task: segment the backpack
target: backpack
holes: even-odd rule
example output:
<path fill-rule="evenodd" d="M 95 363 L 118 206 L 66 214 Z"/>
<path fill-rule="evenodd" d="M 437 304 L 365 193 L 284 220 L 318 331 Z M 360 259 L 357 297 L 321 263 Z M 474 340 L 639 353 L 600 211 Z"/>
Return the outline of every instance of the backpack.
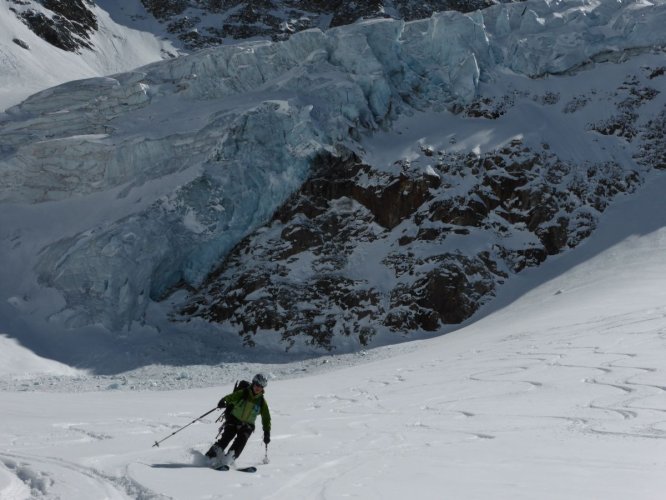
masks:
<path fill-rule="evenodd" d="M 250 381 L 244 380 L 239 380 L 235 382 L 234 387 L 232 392 L 235 392 L 242 389 L 246 389 L 250 387 L 251 385 Z"/>
<path fill-rule="evenodd" d="M 232 393 L 233 393 L 239 390 L 247 390 L 250 388 L 251 384 L 249 381 L 241 379 L 236 381 Z M 233 408 L 232 406 L 227 406 L 224 411 L 225 418 L 229 417 Z"/>

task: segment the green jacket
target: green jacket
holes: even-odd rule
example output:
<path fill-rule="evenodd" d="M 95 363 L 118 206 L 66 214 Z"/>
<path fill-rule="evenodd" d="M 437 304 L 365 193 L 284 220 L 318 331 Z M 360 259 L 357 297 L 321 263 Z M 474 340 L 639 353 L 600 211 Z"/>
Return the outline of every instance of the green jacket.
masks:
<path fill-rule="evenodd" d="M 254 395 L 252 388 L 241 389 L 228 395 L 223 398 L 227 405 L 232 407 L 231 414 L 242 422 L 248 423 L 254 425 L 257 416 L 261 413 L 262 421 L 262 427 L 265 432 L 271 430 L 271 419 L 268 405 L 263 394 Z"/>

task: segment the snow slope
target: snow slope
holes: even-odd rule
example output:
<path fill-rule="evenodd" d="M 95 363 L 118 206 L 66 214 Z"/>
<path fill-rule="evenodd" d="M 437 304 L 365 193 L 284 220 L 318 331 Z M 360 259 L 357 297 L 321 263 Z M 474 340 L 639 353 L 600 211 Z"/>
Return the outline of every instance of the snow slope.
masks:
<path fill-rule="evenodd" d="M 128 28 L 114 22 L 106 11 L 98 6 L 90 7 L 98 21 L 99 29 L 93 32 L 90 40 L 94 50 L 83 49 L 78 53 L 70 52 L 54 47 L 36 35 L 9 10 L 12 5 L 8 0 L 0 0 L 0 112 L 20 102 L 34 93 L 68 81 L 123 72 L 148 63 L 175 56 L 177 51 L 170 42 L 159 39 L 153 34 Z M 27 49 L 16 44 L 13 39 L 17 39 L 28 45 Z"/>
<path fill-rule="evenodd" d="M 446 336 L 377 350 L 368 361 L 344 368 L 321 370 L 292 364 L 298 376 L 285 377 L 271 365 L 263 367 L 272 377 L 266 394 L 273 414 L 273 440 L 268 449 L 269 465 L 260 465 L 266 451 L 256 432 L 238 463 L 259 465 L 258 474 L 220 473 L 203 467 L 203 455 L 216 434 L 215 414 L 173 436 L 158 448 L 150 446 L 211 409 L 232 384 L 232 372 L 222 378 L 190 381 L 190 389 L 167 391 L 168 377 L 152 379 L 157 390 L 137 390 L 119 384 L 91 391 L 84 374 L 73 379 L 54 375 L 52 385 L 24 385 L 20 391 L 3 391 L 0 412 L 0 495 L 4 499 L 48 498 L 173 499 L 235 498 L 272 499 L 321 498 L 404 499 L 407 495 L 425 499 L 564 500 L 659 500 L 666 489 L 664 442 L 666 435 L 666 361 L 662 353 L 666 345 L 666 202 L 666 179 L 657 177 L 647 186 L 609 209 L 595 234 L 575 251 L 560 255 L 512 280 L 482 319 Z M 249 377 L 258 367 L 238 364 L 232 368 Z M 187 379 L 190 369 L 181 366 L 181 377 Z"/>

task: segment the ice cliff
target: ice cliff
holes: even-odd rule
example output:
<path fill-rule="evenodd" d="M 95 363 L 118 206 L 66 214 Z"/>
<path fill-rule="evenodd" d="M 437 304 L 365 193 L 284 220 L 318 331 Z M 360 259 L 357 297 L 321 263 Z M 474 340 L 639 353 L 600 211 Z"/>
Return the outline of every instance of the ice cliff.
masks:
<path fill-rule="evenodd" d="M 666 1 L 559 1 L 537 0 L 524 3 L 499 5 L 470 14 L 445 12 L 417 22 L 378 20 L 325 31 L 303 31 L 280 43 L 255 43 L 207 49 L 190 56 L 153 64 L 125 74 L 73 82 L 41 92 L 0 115 L 0 210 L 43 221 L 56 214 L 69 214 L 86 207 L 58 232 L 40 232 L 39 245 L 26 245 L 31 230 L 20 216 L 2 219 L 3 260 L 12 268 L 30 269 L 39 283 L 56 290 L 65 301 L 51 319 L 72 327 L 99 322 L 115 332 L 144 320 L 147 306 L 179 286 L 196 286 L 244 236 L 270 219 L 273 213 L 307 178 L 314 160 L 322 154 L 342 155 L 352 151 L 362 156 L 360 137 L 391 126 L 399 118 L 417 111 L 454 109 L 478 97 L 479 82 L 491 82 L 499 75 L 509 73 L 535 78 L 571 72 L 601 61 L 620 60 L 641 52 L 660 51 L 666 46 Z M 4 298 L 25 296 L 34 284 L 6 268 L 1 277 Z"/>

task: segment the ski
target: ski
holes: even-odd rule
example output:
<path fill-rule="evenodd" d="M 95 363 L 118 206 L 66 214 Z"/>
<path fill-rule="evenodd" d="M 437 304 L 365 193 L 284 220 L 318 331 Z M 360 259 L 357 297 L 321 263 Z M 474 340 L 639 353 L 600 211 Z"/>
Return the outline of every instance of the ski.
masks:
<path fill-rule="evenodd" d="M 249 467 L 235 468 L 234 470 L 242 472 L 251 473 L 257 472 L 257 468 L 253 466 L 247 466 Z M 215 469 L 213 470 L 222 471 L 228 471 L 232 469 L 227 465 L 222 465 L 218 467 L 213 468 Z"/>

